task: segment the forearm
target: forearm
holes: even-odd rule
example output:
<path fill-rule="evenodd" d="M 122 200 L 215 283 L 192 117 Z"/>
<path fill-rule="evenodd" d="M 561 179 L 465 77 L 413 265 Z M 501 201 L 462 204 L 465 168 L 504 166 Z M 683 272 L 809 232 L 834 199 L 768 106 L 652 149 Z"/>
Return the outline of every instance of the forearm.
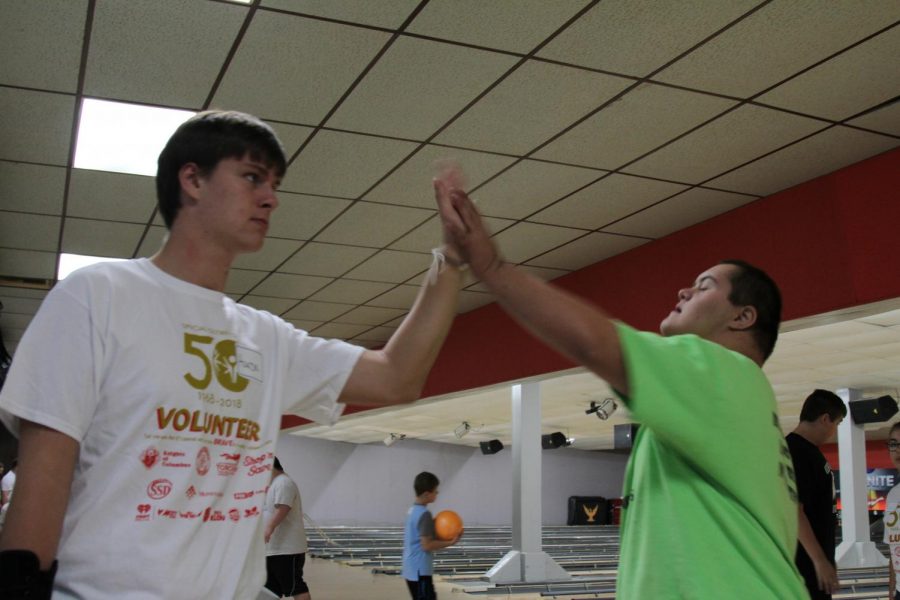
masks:
<path fill-rule="evenodd" d="M 359 361 L 342 393 L 341 401 L 357 404 L 370 405 L 398 404 L 414 401 L 420 396 L 429 372 L 435 361 L 455 315 L 461 276 L 459 269 L 444 263 L 434 282 L 427 275 L 412 309 L 383 349 L 376 351 L 367 351 Z"/>
<path fill-rule="evenodd" d="M 27 421 L 21 421 L 17 476 L 14 493 L 0 538 L 0 550 L 20 549 L 33 551 L 39 558 L 42 570 L 49 568 L 56 556 L 79 447 L 78 442 L 62 433 Z"/>
<path fill-rule="evenodd" d="M 272 517 L 266 525 L 268 531 L 271 533 L 283 522 L 291 508 L 286 505 L 278 505 Z"/>
<path fill-rule="evenodd" d="M 601 309 L 561 289 L 509 264 L 502 264 L 483 274 L 483 280 L 502 306 L 520 323 L 540 339 L 573 361 L 586 367 L 597 374 L 622 393 L 627 393 L 627 381 L 617 332 L 613 323 Z"/>
<path fill-rule="evenodd" d="M 427 542 L 423 541 L 422 546 L 424 550 L 431 552 L 452 546 L 456 543 L 454 540 L 446 540 L 432 539 Z"/>

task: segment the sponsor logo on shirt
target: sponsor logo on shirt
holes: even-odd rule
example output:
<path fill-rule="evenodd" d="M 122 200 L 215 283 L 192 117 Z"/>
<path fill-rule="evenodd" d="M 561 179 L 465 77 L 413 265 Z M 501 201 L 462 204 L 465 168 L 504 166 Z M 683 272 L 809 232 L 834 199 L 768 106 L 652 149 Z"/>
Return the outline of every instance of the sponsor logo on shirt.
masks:
<path fill-rule="evenodd" d="M 171 451 L 167 450 L 162 452 L 162 466 L 176 468 L 188 468 L 192 465 L 184 460 L 185 453 L 181 451 Z"/>
<path fill-rule="evenodd" d="M 252 507 L 244 510 L 244 518 L 248 518 L 260 515 L 259 514 L 259 510 L 257 506 Z"/>
<path fill-rule="evenodd" d="M 240 519 L 240 512 L 237 508 L 233 508 L 228 511 L 228 515 L 231 520 L 237 523 Z"/>
<path fill-rule="evenodd" d="M 159 454 L 158 450 L 154 446 L 150 446 L 143 451 L 140 456 L 140 460 L 148 470 L 152 468 L 157 462 L 159 458 Z"/>
<path fill-rule="evenodd" d="M 185 496 L 189 499 L 193 498 L 196 494 L 197 493 L 195 488 L 192 484 L 185 492 Z"/>
<path fill-rule="evenodd" d="M 172 482 L 167 479 L 156 479 L 149 484 L 147 488 L 147 495 L 153 499 L 162 499 L 169 495 L 173 487 Z"/>
<path fill-rule="evenodd" d="M 206 475 L 209 469 L 210 461 L 210 455 L 206 446 L 202 446 L 198 452 L 196 458 L 196 470 L 199 475 L 204 476 Z"/>
<path fill-rule="evenodd" d="M 177 519 L 178 515 L 177 511 L 170 509 L 157 509 L 157 515 L 162 517 L 166 517 L 172 519 Z"/>
<path fill-rule="evenodd" d="M 241 454 L 239 453 L 220 453 L 220 457 L 224 459 L 225 460 L 229 460 L 234 461 L 236 462 L 240 460 Z"/>
<path fill-rule="evenodd" d="M 217 467 L 218 475 L 223 476 L 232 476 L 237 472 L 238 464 L 231 462 L 220 462 L 216 465 Z"/>
<path fill-rule="evenodd" d="M 134 517 L 136 521 L 149 521 L 151 517 L 151 504 L 140 504 L 137 506 L 137 510 L 138 514 Z"/>
<path fill-rule="evenodd" d="M 254 491 L 248 491 L 246 492 L 237 492 L 233 494 L 233 495 L 236 500 L 241 500 L 250 498 L 254 495 Z"/>

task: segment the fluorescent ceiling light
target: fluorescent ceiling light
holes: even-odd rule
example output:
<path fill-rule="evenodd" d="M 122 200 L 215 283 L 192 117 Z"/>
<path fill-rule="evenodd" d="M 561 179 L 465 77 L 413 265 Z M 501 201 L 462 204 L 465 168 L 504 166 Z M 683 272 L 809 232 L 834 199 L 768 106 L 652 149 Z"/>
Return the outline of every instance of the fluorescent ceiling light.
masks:
<path fill-rule="evenodd" d="M 84 99 L 82 106 L 74 164 L 76 168 L 155 176 L 158 156 L 171 135 L 180 124 L 195 114 L 195 112 L 91 99 Z"/>
<path fill-rule="evenodd" d="M 64 253 L 60 255 L 59 268 L 57 274 L 57 279 L 61 281 L 74 271 L 83 267 L 100 262 L 116 262 L 125 260 L 127 259 L 68 254 Z"/>

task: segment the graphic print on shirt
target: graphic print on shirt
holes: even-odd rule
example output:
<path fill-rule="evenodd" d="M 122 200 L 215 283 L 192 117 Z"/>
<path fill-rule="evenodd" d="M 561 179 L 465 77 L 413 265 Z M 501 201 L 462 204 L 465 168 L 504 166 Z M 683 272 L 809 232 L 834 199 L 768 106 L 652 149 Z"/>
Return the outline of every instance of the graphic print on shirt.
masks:
<path fill-rule="evenodd" d="M 173 394 L 170 403 L 156 407 L 145 437 L 149 442 L 138 458 L 149 475 L 145 495 L 136 506 L 135 521 L 145 521 L 163 519 L 181 520 L 186 519 L 202 522 L 235 523 L 260 517 L 259 488 L 265 486 L 274 456 L 269 450 L 272 439 L 262 439 L 258 417 L 260 408 L 258 396 L 263 378 L 261 353 L 238 344 L 230 332 L 184 324 L 179 351 L 185 356 L 185 370 L 178 375 L 185 395 Z"/>

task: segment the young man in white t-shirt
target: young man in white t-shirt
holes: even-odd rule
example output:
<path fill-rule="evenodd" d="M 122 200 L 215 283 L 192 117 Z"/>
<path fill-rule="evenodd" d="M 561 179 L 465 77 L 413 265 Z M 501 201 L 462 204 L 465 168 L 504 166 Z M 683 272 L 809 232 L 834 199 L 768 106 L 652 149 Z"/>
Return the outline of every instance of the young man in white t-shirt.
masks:
<path fill-rule="evenodd" d="M 265 524 L 266 562 L 267 578 L 265 587 L 280 597 L 288 597 L 294 600 L 311 600 L 309 589 L 303 577 L 307 546 L 307 540 L 303 519 L 302 500 L 297 486 L 284 471 L 279 459 L 275 457 L 273 467 L 273 477 L 266 494 L 263 516 Z"/>
<path fill-rule="evenodd" d="M 243 113 L 208 111 L 192 117 L 175 132 L 160 156 L 156 181 L 159 210 L 170 232 L 161 250 L 150 259 L 98 264 L 73 273 L 50 292 L 22 340 L 0 398 L 0 419 L 19 436 L 19 480 L 0 541 L 0 597 L 112 599 L 130 595 L 161 598 L 255 598 L 265 579 L 262 508 L 282 412 L 293 412 L 317 421 L 334 422 L 346 402 L 373 406 L 409 402 L 418 397 L 455 313 L 460 264 L 451 253 L 436 252 L 431 272 L 408 316 L 382 350 L 367 350 L 339 341 L 314 338 L 272 315 L 234 302 L 223 292 L 231 265 L 239 255 L 260 250 L 278 202 L 277 190 L 287 167 L 284 152 L 271 127 Z"/>
<path fill-rule="evenodd" d="M 900 485 L 896 485 L 889 491 L 886 501 L 886 506 L 884 516 L 884 533 L 883 542 L 889 545 L 890 552 L 889 575 L 889 592 L 891 600 L 900 600 L 900 581 L 896 575 L 900 570 Z M 900 470 L 900 422 L 896 422 L 890 429 L 887 445 L 890 457 L 895 469 Z"/>

